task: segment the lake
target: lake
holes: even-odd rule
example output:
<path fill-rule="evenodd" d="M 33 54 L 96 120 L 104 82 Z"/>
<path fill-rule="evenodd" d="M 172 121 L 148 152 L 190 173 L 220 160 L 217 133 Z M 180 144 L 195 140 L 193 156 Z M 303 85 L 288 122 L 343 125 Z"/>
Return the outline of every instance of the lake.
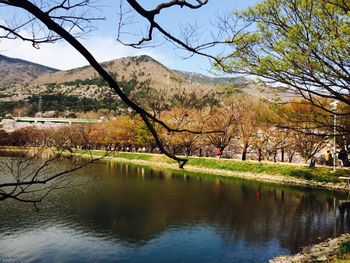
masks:
<path fill-rule="evenodd" d="M 340 199 L 346 199 L 346 195 L 327 191 L 262 183 L 231 178 L 224 178 L 137 166 L 112 162 L 107 162 L 102 164 L 94 164 L 77 172 L 74 179 L 85 184 L 55 191 L 39 206 L 40 210 L 36 212 L 32 205 L 9 201 L 0 202 L 0 262 L 266 262 L 274 256 L 299 252 L 304 246 L 320 242 L 326 239 L 350 230 L 350 217 L 347 210 L 339 209 L 337 205 Z"/>

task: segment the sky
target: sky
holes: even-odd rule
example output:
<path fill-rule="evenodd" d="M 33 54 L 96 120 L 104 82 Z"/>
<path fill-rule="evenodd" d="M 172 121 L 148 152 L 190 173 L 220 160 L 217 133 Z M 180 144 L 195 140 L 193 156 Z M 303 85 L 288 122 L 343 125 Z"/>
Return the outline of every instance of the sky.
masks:
<path fill-rule="evenodd" d="M 105 17 L 105 20 L 96 22 L 95 25 L 96 29 L 79 39 L 95 57 L 100 62 L 111 60 L 127 56 L 135 56 L 145 54 L 149 55 L 163 64 L 168 68 L 195 72 L 210 75 L 211 64 L 206 57 L 194 56 L 188 59 L 182 58 L 189 53 L 184 53 L 174 47 L 165 41 L 160 41 L 156 42 L 157 46 L 141 49 L 136 49 L 124 46 L 116 41 L 117 35 L 118 16 L 120 0 L 100 0 L 96 1 L 98 8 L 93 11 L 96 15 Z M 35 49 L 29 42 L 24 42 L 20 40 L 14 40 L 0 39 L 0 54 L 7 56 L 23 59 L 62 70 L 74 68 L 87 65 L 87 61 L 75 50 L 62 40 L 52 44 L 42 44 L 39 49 Z M 161 14 L 158 18 L 158 22 L 172 32 L 178 32 L 182 25 L 189 23 L 196 24 L 200 26 L 201 37 L 206 38 L 210 32 L 210 22 L 214 20 L 217 14 L 221 14 L 233 10 L 241 10 L 255 3 L 259 0 L 209 0 L 208 4 L 196 10 L 188 10 L 184 8 L 172 8 Z M 27 15 L 13 8 L 9 9 L 0 6 L 0 22 L 6 19 L 14 19 L 19 20 Z M 133 15 L 134 23 L 128 26 L 127 32 L 137 36 L 147 27 L 143 19 Z M 147 8 L 151 8 L 163 1 L 158 0 L 141 0 L 138 2 Z M 127 39 L 132 36 L 129 34 L 123 36 Z M 127 3 L 123 5 L 127 8 Z"/>

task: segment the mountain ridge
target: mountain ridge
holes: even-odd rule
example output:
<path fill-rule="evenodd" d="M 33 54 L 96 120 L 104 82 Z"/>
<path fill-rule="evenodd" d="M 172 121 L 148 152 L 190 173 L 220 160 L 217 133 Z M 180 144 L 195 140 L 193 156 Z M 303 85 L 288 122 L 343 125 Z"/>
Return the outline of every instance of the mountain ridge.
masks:
<path fill-rule="evenodd" d="M 247 79 L 243 77 L 210 77 L 210 76 L 195 72 L 186 71 L 180 70 L 172 70 L 186 80 L 192 82 L 197 82 L 201 84 L 210 84 L 215 86 L 217 85 L 230 86 L 235 85 L 239 86 L 247 83 L 248 82 L 252 82 Z"/>
<path fill-rule="evenodd" d="M 233 90 L 246 93 L 256 97 L 265 97 L 270 96 L 268 89 L 264 88 L 248 78 L 240 77 L 211 77 L 198 73 L 170 69 L 148 55 L 143 55 L 139 56 L 129 56 L 100 63 L 118 82 L 125 92 L 125 85 L 143 85 L 166 93 L 170 95 L 176 92 L 182 91 L 195 93 L 200 96 L 208 93 L 214 91 L 226 92 L 224 87 L 229 87 L 229 90 Z M 89 65 L 68 70 L 57 70 L 50 68 L 46 71 L 39 72 L 37 77 L 33 77 L 29 80 L 21 80 L 13 81 L 12 85 L 1 88 L 0 100 L 5 101 L 19 101 L 34 96 L 51 94 L 54 95 L 62 94 L 79 98 L 84 98 L 102 100 L 107 97 L 118 99 L 116 95 L 98 73 Z M 37 64 L 23 60 L 4 57 L 17 66 L 17 70 Z M 19 67 L 21 60 L 24 63 Z M 42 66 L 45 70 L 48 67 Z M 127 87 L 130 93 L 130 87 Z"/>
<path fill-rule="evenodd" d="M 10 84 L 0 86 L 0 115 L 5 116 L 5 114 L 18 112 L 22 113 L 33 114 L 38 110 L 39 98 L 44 99 L 43 107 L 45 111 L 56 110 L 61 112 L 69 109 L 78 112 L 96 111 L 102 109 L 113 111 L 122 111 L 127 110 L 121 100 L 100 75 L 89 65 L 68 70 L 57 70 L 23 60 L 1 56 L 0 65 L 0 73 L 4 71 L 5 59 L 7 67 L 11 66 L 12 71 L 25 73 L 20 79 L 16 74 L 7 74 L 7 78 L 15 75 L 15 79 L 9 79 Z M 151 57 L 146 55 L 126 57 L 100 63 L 104 68 L 116 80 L 123 91 L 132 101 L 136 95 L 140 99 L 151 99 L 155 102 L 159 99 L 165 100 L 176 94 L 205 97 L 210 94 L 222 96 L 237 93 L 245 93 L 251 96 L 271 100 L 279 99 L 283 94 L 277 94 L 270 87 L 258 84 L 248 78 L 240 77 L 211 77 L 199 73 L 174 70 L 170 69 Z M 36 74 L 25 75 L 30 71 L 36 69 Z"/>
<path fill-rule="evenodd" d="M 42 65 L 32 62 L 16 58 L 5 56 L 0 54 L 0 88 L 11 85 L 14 85 L 30 81 L 45 73 L 53 73 L 58 71 L 58 69 L 53 68 Z"/>
<path fill-rule="evenodd" d="M 35 66 L 37 66 L 48 69 L 49 70 L 55 71 L 59 71 L 60 70 L 52 67 L 47 66 L 37 63 L 26 60 L 21 59 L 12 57 L 10 57 L 0 54 L 0 61 L 4 61 L 4 60 L 10 63 L 14 63 L 18 64 L 20 63 L 27 64 Z"/>

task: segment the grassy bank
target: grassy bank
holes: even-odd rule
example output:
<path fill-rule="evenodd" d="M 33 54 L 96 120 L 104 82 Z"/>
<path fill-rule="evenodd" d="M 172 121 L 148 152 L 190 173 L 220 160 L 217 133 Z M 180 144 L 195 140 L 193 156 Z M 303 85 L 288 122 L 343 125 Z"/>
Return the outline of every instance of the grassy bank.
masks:
<path fill-rule="evenodd" d="M 204 169 L 218 170 L 227 172 L 231 172 L 255 174 L 264 174 L 272 176 L 279 176 L 310 180 L 318 182 L 326 182 L 335 183 L 339 182 L 338 176 L 350 176 L 350 170 L 343 169 L 339 167 L 335 173 L 331 167 L 317 166 L 311 169 L 304 165 L 298 164 L 281 163 L 246 161 L 227 159 L 223 159 L 200 157 L 189 157 L 188 163 L 185 168 L 193 167 L 199 169 Z M 115 158 L 138 162 L 146 162 L 146 164 L 161 164 L 172 165 L 176 167 L 177 163 L 173 160 L 161 154 L 136 153 L 130 152 L 108 152 L 107 155 Z M 10 153 L 16 155 L 21 152 L 33 150 L 32 148 L 10 147 L 0 147 L 0 155 L 4 156 L 5 153 Z M 102 156 L 106 155 L 106 152 L 97 150 L 87 151 L 77 150 L 76 154 L 92 154 L 96 156 Z"/>
<path fill-rule="evenodd" d="M 189 157 L 188 166 L 206 169 L 216 169 L 233 172 L 274 175 L 279 176 L 286 176 L 315 181 L 320 182 L 330 182 L 335 183 L 339 181 L 338 176 L 350 176 L 350 171 L 344 169 L 338 168 L 336 172 L 333 172 L 331 167 L 316 167 L 311 169 L 306 166 L 294 164 L 263 162 L 233 160 L 229 159 L 221 159 L 200 157 Z M 163 155 L 155 154 L 121 152 L 110 152 L 107 154 L 111 157 L 122 158 L 131 161 L 135 160 L 142 161 L 146 161 L 152 163 L 160 163 L 177 165 L 175 161 Z M 92 151 L 91 153 L 98 156 L 104 155 L 105 151 Z"/>

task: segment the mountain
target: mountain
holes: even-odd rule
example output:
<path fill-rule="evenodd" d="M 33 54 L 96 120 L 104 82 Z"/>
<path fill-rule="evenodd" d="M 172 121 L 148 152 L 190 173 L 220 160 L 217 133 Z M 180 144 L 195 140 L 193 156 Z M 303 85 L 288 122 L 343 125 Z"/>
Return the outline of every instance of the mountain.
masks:
<path fill-rule="evenodd" d="M 22 100 L 33 95 L 58 94 L 63 94 L 80 98 L 85 98 L 99 100 L 109 97 L 116 98 L 115 93 L 109 88 L 105 82 L 91 66 L 86 66 L 69 70 L 45 73 L 30 81 L 25 85 L 22 84 L 14 85 L 2 91 L 2 100 Z M 127 57 L 113 60 L 101 63 L 104 68 L 122 84 L 128 85 L 128 82 L 136 81 L 141 82 L 147 82 L 150 87 L 158 90 L 162 90 L 170 95 L 178 90 L 192 91 L 198 94 L 205 93 L 217 88 L 210 83 L 206 84 L 186 80 L 178 73 L 169 69 L 149 56 L 143 55 L 135 57 Z"/>
<path fill-rule="evenodd" d="M 178 90 L 184 90 L 201 94 L 211 91 L 223 86 L 234 86 L 243 89 L 247 89 L 248 83 L 251 87 L 252 82 L 245 78 L 212 78 L 198 73 L 173 70 L 166 67 L 162 64 L 151 57 L 146 55 L 132 57 L 126 57 L 105 62 L 101 65 L 118 81 L 123 81 L 136 80 L 140 82 L 145 81 L 149 82 L 149 86 L 156 89 L 165 91 L 170 94 Z M 62 92 L 75 96 L 94 98 L 98 99 L 104 96 L 113 96 L 114 94 L 97 73 L 90 65 L 78 68 L 52 73 L 44 74 L 35 79 L 31 82 L 32 86 L 41 87 L 41 93 L 50 92 Z M 22 92 L 16 92 L 22 94 L 27 92 L 23 89 Z"/>
<path fill-rule="evenodd" d="M 29 112 L 26 114 L 32 114 L 38 110 L 39 100 L 43 100 L 42 107 L 45 111 L 55 110 L 61 112 L 69 109 L 76 112 L 103 109 L 118 109 L 124 106 L 117 95 L 108 87 L 106 83 L 91 66 L 86 66 L 69 70 L 60 71 L 30 62 L 1 56 L 0 63 L 0 69 L 8 72 L 0 74 L 6 75 L 7 85 L 0 87 L 0 116 L 10 112 L 14 112 L 15 107 L 20 112 Z M 146 94 L 154 94 L 153 90 L 143 88 L 148 86 L 161 92 L 167 97 L 177 92 L 192 92 L 198 95 L 205 95 L 209 92 L 214 91 L 221 93 L 236 92 L 243 92 L 256 97 L 261 97 L 272 99 L 283 95 L 274 92 L 268 87 L 258 84 L 247 78 L 229 78 L 225 77 L 215 78 L 192 72 L 171 70 L 149 56 L 143 55 L 142 56 L 122 58 L 100 63 L 118 82 L 126 95 L 138 94 L 139 98 L 143 98 Z"/>
<path fill-rule="evenodd" d="M 248 79 L 240 77 L 217 77 L 213 78 L 199 73 L 174 70 L 169 69 L 151 57 L 146 55 L 142 55 L 135 57 L 126 57 L 105 62 L 102 63 L 102 66 L 119 80 L 124 79 L 128 80 L 134 78 L 143 81 L 149 79 L 153 87 L 161 89 L 175 88 L 179 86 L 186 86 L 187 89 L 194 88 L 198 88 L 199 83 L 203 89 L 207 88 L 212 89 L 212 86 L 241 86 L 248 83 Z M 43 84 L 52 83 L 60 84 L 80 80 L 94 79 L 98 77 L 94 69 L 90 66 L 86 66 L 70 70 L 57 72 L 53 74 L 44 74 L 37 78 L 33 83 L 41 85 Z"/>
<path fill-rule="evenodd" d="M 115 77 L 118 80 L 126 79 L 125 80 L 135 79 L 142 81 L 150 79 L 154 87 L 159 88 L 166 85 L 166 78 L 174 78 L 174 73 L 159 62 L 148 56 L 142 55 L 143 56 L 130 57 L 126 57 L 101 63 L 105 70 Z M 81 67 L 69 70 L 46 74 L 40 76 L 31 83 L 34 84 L 41 85 L 51 83 L 59 84 L 73 82 L 80 80 L 92 80 L 100 77 L 92 67 L 88 65 L 88 66 Z"/>
<path fill-rule="evenodd" d="M 243 77 L 210 77 L 199 73 L 193 72 L 183 71 L 177 70 L 173 70 L 174 72 L 187 81 L 192 82 L 196 82 L 196 83 L 212 85 L 217 86 L 241 86 L 246 84 L 250 81 L 249 80 Z"/>
<path fill-rule="evenodd" d="M 15 58 L 8 57 L 0 54 L 0 88 L 7 86 L 21 83 L 28 82 L 34 79 L 43 74 L 57 72 L 58 70 L 53 68 L 47 67 L 42 65 L 27 61 Z"/>

